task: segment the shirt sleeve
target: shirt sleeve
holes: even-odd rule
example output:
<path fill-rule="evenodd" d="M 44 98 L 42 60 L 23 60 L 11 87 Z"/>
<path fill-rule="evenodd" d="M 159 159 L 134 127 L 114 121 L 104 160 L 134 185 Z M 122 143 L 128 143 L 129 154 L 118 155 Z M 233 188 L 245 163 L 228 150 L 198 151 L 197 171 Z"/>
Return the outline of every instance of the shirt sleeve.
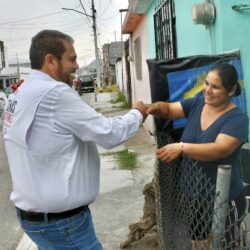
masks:
<path fill-rule="evenodd" d="M 77 93 L 70 89 L 64 88 L 58 96 L 57 105 L 55 112 L 55 118 L 56 126 L 63 131 L 66 130 L 70 131 L 78 138 L 83 141 L 92 141 L 105 148 L 111 148 L 119 144 L 133 136 L 137 131 L 142 123 L 143 119 L 142 115 L 137 109 L 133 109 L 126 114 L 122 116 L 112 117 L 106 117 L 101 114 L 97 112 L 82 100 Z"/>
<path fill-rule="evenodd" d="M 243 143 L 247 142 L 248 134 L 249 119 L 248 118 L 244 113 L 239 113 L 233 116 L 230 116 L 224 124 L 220 132 L 222 134 L 230 135 L 231 136 L 236 138 L 242 142 Z"/>
<path fill-rule="evenodd" d="M 188 116 L 193 109 L 195 105 L 196 105 L 200 98 L 201 97 L 194 97 L 192 98 L 183 100 L 180 102 L 182 106 L 185 117 L 189 117 Z"/>

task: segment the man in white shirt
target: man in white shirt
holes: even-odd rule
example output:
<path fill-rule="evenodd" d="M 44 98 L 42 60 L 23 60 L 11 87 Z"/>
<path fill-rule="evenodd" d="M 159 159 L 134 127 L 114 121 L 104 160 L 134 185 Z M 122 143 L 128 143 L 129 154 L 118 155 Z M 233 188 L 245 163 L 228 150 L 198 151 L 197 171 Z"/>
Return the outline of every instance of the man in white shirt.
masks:
<path fill-rule="evenodd" d="M 99 192 L 100 162 L 96 144 L 100 145 L 105 148 L 112 148 L 133 136 L 146 117 L 146 111 L 144 105 L 139 102 L 135 104 L 133 109 L 122 117 L 107 118 L 97 112 L 80 99 L 79 95 L 67 85 L 78 66 L 72 38 L 64 33 L 52 30 L 43 30 L 33 37 L 30 49 L 31 73 L 18 90 L 17 94 L 7 103 L 5 111 L 4 130 L 4 137 L 6 150 L 13 183 L 13 190 L 11 194 L 11 199 L 15 204 L 21 225 L 24 230 L 37 245 L 40 250 L 61 249 L 71 249 L 98 250 L 103 249 L 96 237 L 88 205 L 94 201 Z"/>

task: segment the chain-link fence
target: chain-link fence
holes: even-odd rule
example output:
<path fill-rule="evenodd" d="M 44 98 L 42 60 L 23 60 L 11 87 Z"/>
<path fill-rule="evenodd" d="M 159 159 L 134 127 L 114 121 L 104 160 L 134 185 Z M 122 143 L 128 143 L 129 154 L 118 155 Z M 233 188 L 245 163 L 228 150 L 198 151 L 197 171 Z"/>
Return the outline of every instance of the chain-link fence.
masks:
<path fill-rule="evenodd" d="M 215 184 L 212 184 L 210 180 L 198 165 L 197 162 L 182 156 L 182 159 L 178 159 L 168 164 L 158 161 L 157 165 L 155 186 L 156 192 L 156 207 L 159 241 L 160 249 L 165 250 L 214 249 L 212 250 L 233 249 L 250 249 L 246 244 L 245 231 L 239 231 L 239 225 L 243 218 L 237 218 L 237 212 L 233 204 L 230 204 L 221 198 L 219 193 L 216 193 L 216 189 Z M 173 142 L 168 133 L 164 132 L 156 132 L 156 140 L 159 148 L 169 143 Z M 215 199 L 216 201 L 217 206 L 215 206 Z M 222 206 L 224 210 L 221 210 Z"/>

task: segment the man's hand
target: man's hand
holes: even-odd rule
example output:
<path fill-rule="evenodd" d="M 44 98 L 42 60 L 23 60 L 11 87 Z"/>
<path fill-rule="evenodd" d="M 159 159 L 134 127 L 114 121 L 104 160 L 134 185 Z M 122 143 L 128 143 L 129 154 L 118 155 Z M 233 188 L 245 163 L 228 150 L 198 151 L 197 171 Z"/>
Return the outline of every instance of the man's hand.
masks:
<path fill-rule="evenodd" d="M 144 103 L 140 101 L 135 103 L 134 103 L 132 108 L 135 109 L 136 109 L 141 112 L 141 113 L 143 117 L 143 123 L 147 117 L 147 115 L 148 105 L 144 104 L 142 104 Z"/>

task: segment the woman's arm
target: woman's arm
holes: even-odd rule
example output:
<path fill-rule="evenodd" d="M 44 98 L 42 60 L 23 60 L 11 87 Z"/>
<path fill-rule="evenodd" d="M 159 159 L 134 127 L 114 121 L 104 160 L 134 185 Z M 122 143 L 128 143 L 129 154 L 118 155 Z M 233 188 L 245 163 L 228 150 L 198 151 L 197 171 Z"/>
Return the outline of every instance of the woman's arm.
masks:
<path fill-rule="evenodd" d="M 198 144 L 190 143 L 177 143 L 169 144 L 157 150 L 157 158 L 167 163 L 172 161 L 177 158 L 180 154 L 184 153 L 185 154 L 192 159 L 200 161 L 214 161 L 228 156 L 234 152 L 242 143 L 236 138 L 225 134 L 219 134 L 216 139 L 215 142 L 211 143 Z"/>
<path fill-rule="evenodd" d="M 182 106 L 180 102 L 175 102 L 171 103 L 165 102 L 154 102 L 156 103 L 148 104 L 148 107 L 147 114 L 150 114 L 158 118 L 166 118 L 164 119 L 173 118 L 179 118 L 184 117 L 184 114 Z"/>

